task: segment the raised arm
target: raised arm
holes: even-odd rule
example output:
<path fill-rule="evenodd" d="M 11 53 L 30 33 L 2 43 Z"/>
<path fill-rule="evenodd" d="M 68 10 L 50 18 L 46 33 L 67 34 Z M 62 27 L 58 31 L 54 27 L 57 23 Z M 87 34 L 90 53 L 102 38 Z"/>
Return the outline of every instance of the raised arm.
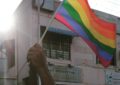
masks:
<path fill-rule="evenodd" d="M 55 85 L 55 83 L 48 69 L 46 58 L 46 56 L 45 56 L 43 51 L 39 44 L 35 44 L 34 46 L 29 49 L 28 54 L 28 60 L 32 66 L 34 66 L 35 69 L 38 75 L 40 76 L 41 80 L 41 84 L 44 85 Z"/>

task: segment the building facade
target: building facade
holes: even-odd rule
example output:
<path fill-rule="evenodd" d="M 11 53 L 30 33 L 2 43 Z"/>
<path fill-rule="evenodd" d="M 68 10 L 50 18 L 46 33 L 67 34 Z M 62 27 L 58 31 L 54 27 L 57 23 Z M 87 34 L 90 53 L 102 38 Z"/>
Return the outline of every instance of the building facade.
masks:
<path fill-rule="evenodd" d="M 120 63 L 120 46 L 119 48 L 120 40 L 119 29 L 120 27 L 119 22 L 120 24 L 120 19 L 114 16 L 110 15 L 97 11 L 95 11 L 96 15 L 106 20 L 116 23 L 117 27 L 117 31 L 116 38 L 117 36 L 116 47 L 117 47 L 116 54 L 112 62 L 111 66 L 105 69 L 99 62 L 96 58 L 96 56 L 94 53 L 84 41 L 79 37 L 78 37 L 73 33 L 66 27 L 65 26 L 54 19 L 49 28 L 47 33 L 42 42 L 43 47 L 46 55 L 49 58 L 47 58 L 49 69 L 52 75 L 56 82 L 56 85 L 119 85 L 120 81 L 119 82 L 120 77 L 115 75 L 120 75 L 119 71 L 120 71 L 119 67 Z M 24 85 L 24 79 L 28 77 L 29 77 L 29 67 L 27 63 L 26 64 L 27 58 L 27 53 L 28 49 L 34 45 L 35 43 L 39 42 L 40 39 L 45 30 L 47 25 L 53 14 L 60 2 L 59 0 L 46 0 L 43 6 L 42 8 L 41 6 L 40 13 L 37 8 L 38 4 L 37 5 L 37 0 L 23 0 L 19 7 L 17 9 L 14 14 L 15 20 L 15 24 L 13 28 L 13 30 L 8 36 L 4 35 L 4 42 L 8 42 L 5 40 L 9 40 L 13 46 L 14 55 L 14 60 L 11 60 L 7 57 L 2 58 L 2 56 L 0 60 L 1 62 L 1 66 L 5 60 L 8 64 L 8 61 L 11 61 L 9 65 L 5 67 L 6 71 L 1 71 L 1 76 L 0 85 Z M 6 75 L 5 72 L 9 72 Z M 3 76 L 2 74 L 3 72 L 4 74 Z M 0 66 L 2 68 L 4 67 Z M 4 47 L 3 50 L 4 52 Z"/>

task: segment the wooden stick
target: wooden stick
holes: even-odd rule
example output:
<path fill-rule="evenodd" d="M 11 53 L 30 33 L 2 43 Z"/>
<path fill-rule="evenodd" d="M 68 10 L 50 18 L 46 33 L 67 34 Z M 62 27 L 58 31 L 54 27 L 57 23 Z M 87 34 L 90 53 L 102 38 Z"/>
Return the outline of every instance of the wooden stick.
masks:
<path fill-rule="evenodd" d="M 43 34 L 39 41 L 40 46 L 42 44 L 42 40 L 43 40 L 50 26 L 53 21 L 58 9 L 60 8 L 63 2 L 61 2 L 59 6 L 49 21 L 46 27 L 46 29 Z"/>

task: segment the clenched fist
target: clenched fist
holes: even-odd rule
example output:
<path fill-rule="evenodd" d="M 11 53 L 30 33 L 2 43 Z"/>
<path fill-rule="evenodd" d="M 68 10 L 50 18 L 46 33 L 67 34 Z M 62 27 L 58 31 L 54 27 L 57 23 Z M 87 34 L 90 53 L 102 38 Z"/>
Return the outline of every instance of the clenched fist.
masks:
<path fill-rule="evenodd" d="M 39 44 L 35 44 L 34 46 L 29 49 L 27 56 L 28 62 L 30 62 L 36 69 L 37 70 L 41 68 L 42 69 L 47 67 L 46 55 L 45 57 L 43 50 Z"/>
<path fill-rule="evenodd" d="M 46 56 L 44 56 L 44 53 L 42 49 L 39 44 L 35 44 L 34 46 L 29 49 L 27 56 L 28 62 L 30 62 L 30 66 L 32 71 L 31 73 L 33 73 L 34 69 L 36 73 L 40 76 L 41 80 L 41 85 L 55 85 L 54 79 L 52 77 L 48 69 L 46 58 Z M 31 83 L 30 84 L 34 85 L 38 85 L 34 83 L 34 81 Z M 31 82 L 33 80 L 32 78 Z M 33 76 L 32 77 L 33 79 Z"/>

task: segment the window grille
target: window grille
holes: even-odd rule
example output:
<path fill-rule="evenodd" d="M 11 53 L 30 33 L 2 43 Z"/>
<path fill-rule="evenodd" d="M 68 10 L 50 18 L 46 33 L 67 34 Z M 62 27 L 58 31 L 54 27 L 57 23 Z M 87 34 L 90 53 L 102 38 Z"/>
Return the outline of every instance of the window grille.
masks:
<path fill-rule="evenodd" d="M 74 67 L 60 66 L 56 66 L 52 65 L 54 66 L 49 66 L 49 70 L 53 77 L 55 81 L 60 82 L 66 82 L 77 83 L 81 83 L 82 81 L 82 70 L 80 68 Z"/>
<path fill-rule="evenodd" d="M 71 45 L 72 37 L 64 34 L 61 34 L 53 32 L 48 31 L 44 39 L 43 40 L 43 46 L 46 56 L 53 59 L 69 60 L 70 60 L 70 55 L 71 57 L 70 51 Z M 41 30 L 41 33 L 45 32 L 43 31 L 45 30 Z"/>
<path fill-rule="evenodd" d="M 111 64 L 112 66 L 116 66 L 117 62 L 116 61 L 116 51 L 115 54 L 114 53 L 113 58 Z M 100 62 L 97 57 L 96 59 L 96 64 L 99 64 Z"/>

